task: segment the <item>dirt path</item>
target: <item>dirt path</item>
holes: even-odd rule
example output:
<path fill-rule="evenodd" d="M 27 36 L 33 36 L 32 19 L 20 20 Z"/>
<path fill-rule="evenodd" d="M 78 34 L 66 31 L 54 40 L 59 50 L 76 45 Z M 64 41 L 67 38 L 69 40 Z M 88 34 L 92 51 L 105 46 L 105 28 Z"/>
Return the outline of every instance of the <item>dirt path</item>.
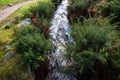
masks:
<path fill-rule="evenodd" d="M 37 1 L 38 0 L 30 0 L 28 1 L 16 4 L 10 7 L 5 8 L 7 9 L 1 10 L 0 11 L 0 21 L 1 21 L 6 18 L 20 7 L 26 4 Z"/>

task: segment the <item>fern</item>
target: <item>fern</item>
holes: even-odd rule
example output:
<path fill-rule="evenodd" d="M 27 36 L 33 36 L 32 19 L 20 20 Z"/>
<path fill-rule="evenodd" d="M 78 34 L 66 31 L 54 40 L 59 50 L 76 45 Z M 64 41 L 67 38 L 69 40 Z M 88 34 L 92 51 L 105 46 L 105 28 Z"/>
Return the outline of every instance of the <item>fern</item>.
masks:
<path fill-rule="evenodd" d="M 36 31 L 36 28 L 28 27 L 23 27 L 25 28 L 20 28 L 22 29 L 18 30 L 17 38 L 14 44 L 15 46 L 16 51 L 19 53 L 19 55 L 18 53 L 20 59 L 21 59 L 23 64 L 27 66 L 28 66 L 29 64 L 32 69 L 36 69 L 39 65 L 39 62 L 43 63 L 46 58 L 45 55 L 46 51 L 50 50 L 52 49 L 52 45 L 51 45 L 50 41 L 45 39 L 44 35 L 39 33 L 37 29 Z"/>
<path fill-rule="evenodd" d="M 83 74 L 87 74 L 88 71 L 90 71 L 90 74 L 87 75 L 94 74 L 97 76 L 89 76 L 89 78 L 94 79 L 99 79 L 99 77 L 103 75 L 109 78 L 108 73 L 110 76 L 112 73 L 110 74 L 109 73 L 110 70 L 114 70 L 116 67 L 117 69 L 119 68 L 120 60 L 118 57 L 120 56 L 119 49 L 119 43 L 120 39 L 119 39 L 116 31 L 114 30 L 115 26 L 109 24 L 109 21 L 102 20 L 98 18 L 92 18 L 84 20 L 83 24 L 82 24 L 79 22 L 72 25 L 72 29 L 71 34 L 74 39 L 74 40 L 76 44 L 71 44 L 67 45 L 67 54 L 64 55 L 69 59 L 73 59 L 73 64 L 68 68 L 70 72 L 80 78 L 81 77 L 86 75 Z M 117 66 L 114 68 L 109 68 L 109 66 Z M 103 71 L 103 73 L 102 74 L 99 70 Z M 104 78 L 101 78 L 101 80 L 104 80 Z M 119 74 L 116 71 L 117 75 Z M 96 74 L 97 73 L 99 74 Z"/>

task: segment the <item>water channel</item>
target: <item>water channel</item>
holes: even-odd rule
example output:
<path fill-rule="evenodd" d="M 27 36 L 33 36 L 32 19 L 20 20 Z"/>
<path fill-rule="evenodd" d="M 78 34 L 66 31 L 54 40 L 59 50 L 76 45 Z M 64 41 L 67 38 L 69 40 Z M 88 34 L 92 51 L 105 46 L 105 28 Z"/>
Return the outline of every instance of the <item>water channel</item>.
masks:
<path fill-rule="evenodd" d="M 57 9 L 54 14 L 54 16 L 51 23 L 52 23 L 51 28 L 50 26 L 51 34 L 50 32 L 51 37 L 51 41 L 54 47 L 54 50 L 50 52 L 52 53 L 50 55 L 49 53 L 50 63 L 50 67 L 51 65 L 50 69 L 49 78 L 46 80 L 75 80 L 77 79 L 73 77 L 73 76 L 65 74 L 58 70 L 63 69 L 65 68 L 71 64 L 72 64 L 72 62 L 68 60 L 67 60 L 63 57 L 63 53 L 64 55 L 66 51 L 65 50 L 64 44 L 65 45 L 69 44 L 68 43 L 73 41 L 71 37 L 70 36 L 70 27 L 69 22 L 67 16 L 67 8 L 69 5 L 69 1 L 67 0 L 63 0 L 60 5 L 58 5 Z"/>

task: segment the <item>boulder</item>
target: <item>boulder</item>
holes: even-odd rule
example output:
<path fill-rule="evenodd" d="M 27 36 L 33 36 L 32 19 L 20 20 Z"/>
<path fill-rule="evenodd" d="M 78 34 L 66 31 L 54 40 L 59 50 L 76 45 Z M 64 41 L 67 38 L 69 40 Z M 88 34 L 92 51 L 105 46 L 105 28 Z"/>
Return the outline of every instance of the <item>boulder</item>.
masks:
<path fill-rule="evenodd" d="M 16 52 L 12 51 L 8 51 L 5 55 L 3 59 L 3 62 L 7 62 L 14 54 Z"/>
<path fill-rule="evenodd" d="M 25 26 L 25 25 L 30 24 L 31 21 L 30 18 L 27 18 L 25 19 L 20 23 L 16 26 L 20 27 Z"/>
<path fill-rule="evenodd" d="M 9 8 L 10 7 L 14 4 L 9 3 L 11 4 L 8 4 Z"/>
<path fill-rule="evenodd" d="M 5 45 L 5 49 L 4 47 L 5 52 L 8 52 L 9 51 L 11 47 L 9 45 Z"/>

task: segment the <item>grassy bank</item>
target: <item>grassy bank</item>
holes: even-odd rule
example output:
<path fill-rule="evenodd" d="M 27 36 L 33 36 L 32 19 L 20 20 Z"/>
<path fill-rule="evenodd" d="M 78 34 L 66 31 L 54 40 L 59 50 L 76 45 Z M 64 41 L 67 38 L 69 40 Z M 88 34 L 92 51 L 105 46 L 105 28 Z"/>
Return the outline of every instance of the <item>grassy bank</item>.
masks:
<path fill-rule="evenodd" d="M 11 3 L 16 3 L 26 1 L 28 0 L 0 0 L 0 5 L 3 5 Z"/>
<path fill-rule="evenodd" d="M 21 7 L 13 13 L 8 17 L 0 22 L 0 28 L 1 26 L 0 30 L 0 34 L 3 34 L 1 35 L 0 36 L 0 54 L 1 52 L 0 58 L 0 62 L 1 62 L 4 55 L 5 55 L 4 48 L 5 44 L 10 41 L 13 37 L 12 34 L 13 36 L 13 30 L 17 23 L 20 23 L 18 22 L 22 21 L 21 17 L 24 16 L 22 12 L 26 12 L 30 7 L 32 5 L 36 5 L 37 3 L 38 2 L 33 2 L 35 3 L 32 3 L 25 5 Z M 12 20 L 15 19 L 15 22 L 11 23 L 13 24 L 7 25 L 10 27 L 12 28 L 6 29 L 2 28 L 3 26 L 7 26 L 5 25 L 10 21 Z"/>
<path fill-rule="evenodd" d="M 16 17 L 19 17 L 20 18 L 24 16 L 23 12 L 28 12 L 26 11 L 30 9 L 29 8 L 33 5 L 37 5 L 37 2 L 32 2 L 34 3 L 30 3 L 21 7 L 9 16 L 1 21 L 0 22 L 0 27 L 4 26 L 5 25 L 10 21 L 14 19 L 16 19 Z"/>
<path fill-rule="evenodd" d="M 46 60 L 45 54 L 47 49 L 48 50 L 49 45 L 48 47 L 49 40 L 47 40 L 47 36 L 45 35 L 49 34 L 44 32 L 46 31 L 42 28 L 46 28 L 51 24 L 49 24 L 51 19 L 54 12 L 55 7 L 54 6 L 52 3 L 48 2 L 46 2 L 50 0 L 42 0 L 45 2 L 36 3 L 31 3 L 27 5 L 23 6 L 16 11 L 11 15 L 0 23 L 3 26 L 9 21 L 12 19 L 16 19 L 15 20 L 11 25 L 8 26 L 11 27 L 7 29 L 1 28 L 0 31 L 1 35 L 0 36 L 0 79 L 5 80 L 18 80 L 16 79 L 24 80 L 28 80 L 31 78 L 28 76 L 27 69 L 29 64 L 33 71 L 38 67 L 39 67 L 38 62 L 42 63 L 43 67 L 47 67 L 45 66 L 44 65 L 44 57 Z M 16 53 L 7 63 L 3 63 L 2 60 L 5 54 L 4 47 L 11 39 L 16 39 L 12 41 L 14 42 L 12 43 L 16 42 L 15 43 L 14 49 L 16 49 Z M 27 26 L 23 26 L 23 28 L 16 28 L 17 24 L 21 22 L 24 18 L 31 18 L 32 23 L 26 27 Z M 38 21 L 40 23 L 36 25 L 34 24 L 34 20 Z M 31 16 L 35 16 L 35 20 L 34 18 L 32 20 Z M 20 32 L 18 31 L 18 33 L 13 31 L 15 31 L 16 30 L 20 30 Z M 26 44 L 25 44 L 21 42 L 27 41 Z M 42 75 L 47 72 L 43 72 L 39 74 L 43 74 Z M 12 46 L 13 44 L 11 43 L 10 45 Z M 21 44 L 23 44 L 22 47 L 21 46 Z M 26 49 L 26 45 L 28 46 Z M 16 33 L 17 35 L 14 34 Z M 32 4 L 32 6 L 30 5 Z M 42 16 L 41 14 L 42 12 Z M 21 48 L 19 48 L 20 46 Z M 25 34 L 27 35 L 24 35 Z M 20 50 L 21 49 L 23 50 Z M 15 74 L 17 75 L 14 75 Z"/>
<path fill-rule="evenodd" d="M 27 1 L 28 0 L 0 0 L 0 9 L 4 9 L 8 7 L 8 4 L 13 4 L 11 6 L 16 4 L 19 3 Z"/>

